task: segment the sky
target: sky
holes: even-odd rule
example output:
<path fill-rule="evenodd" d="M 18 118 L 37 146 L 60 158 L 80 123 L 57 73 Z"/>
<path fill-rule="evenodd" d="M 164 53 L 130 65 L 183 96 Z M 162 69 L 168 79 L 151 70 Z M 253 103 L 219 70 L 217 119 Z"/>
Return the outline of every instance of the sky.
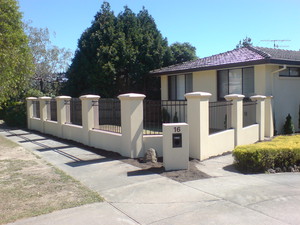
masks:
<path fill-rule="evenodd" d="M 167 38 L 169 44 L 177 42 L 188 42 L 195 47 L 197 56 L 202 58 L 234 49 L 238 42 L 246 37 L 250 37 L 254 46 L 269 47 L 273 47 L 274 43 L 265 40 L 290 40 L 276 42 L 282 49 L 295 50 L 300 50 L 300 0 L 294 0 L 186 0 L 106 0 L 110 3 L 112 11 L 117 15 L 124 10 L 126 4 L 134 13 L 138 13 L 143 6 L 147 9 L 154 19 L 158 28 L 163 36 Z M 61 48 L 67 48 L 74 52 L 77 47 L 77 42 L 83 32 L 86 28 L 90 27 L 95 15 L 100 9 L 103 0 L 19 0 L 20 10 L 23 14 L 23 20 L 27 21 L 31 19 L 33 27 L 46 28 L 50 29 L 52 43 Z"/>

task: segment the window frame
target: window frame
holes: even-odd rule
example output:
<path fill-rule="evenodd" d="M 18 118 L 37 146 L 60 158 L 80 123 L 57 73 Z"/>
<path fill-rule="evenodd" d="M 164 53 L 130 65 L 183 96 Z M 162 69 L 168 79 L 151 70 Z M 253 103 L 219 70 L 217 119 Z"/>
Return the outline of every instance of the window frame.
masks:
<path fill-rule="evenodd" d="M 293 77 L 295 78 L 300 77 L 300 67 L 288 67 L 284 70 L 279 72 L 279 77 Z M 291 69 L 296 69 L 298 70 L 298 74 L 297 76 L 291 75 Z M 287 74 L 283 74 L 281 73 L 285 71 L 289 71 L 288 72 Z M 283 66 L 280 66 L 279 69 L 283 68 Z"/>
<path fill-rule="evenodd" d="M 229 95 L 230 93 L 230 80 L 229 78 L 230 70 L 235 70 L 240 69 L 241 71 L 241 86 L 242 94 L 244 95 L 245 90 L 245 86 L 244 81 L 246 80 L 244 77 L 245 72 L 244 74 L 245 69 L 252 69 L 253 71 L 253 92 L 255 89 L 255 83 L 254 78 L 255 80 L 254 67 L 252 66 L 248 67 L 236 68 L 229 69 L 219 70 L 217 70 L 217 97 L 218 101 L 223 101 L 225 100 L 224 96 L 220 96 L 221 90 L 221 88 L 220 75 L 219 75 L 221 71 L 224 72 L 226 71 L 226 75 L 222 75 L 225 76 L 227 76 L 227 89 L 226 91 Z M 245 96 L 246 101 L 250 96 Z"/>
<path fill-rule="evenodd" d="M 178 92 L 178 76 L 184 75 L 184 93 L 187 93 L 188 84 L 187 80 L 187 76 L 191 76 L 191 88 L 193 92 L 193 73 L 186 73 L 184 74 L 180 74 L 172 75 L 168 76 L 168 100 L 178 101 L 179 100 L 185 100 L 183 99 L 179 99 Z M 175 87 L 170 86 L 172 85 L 172 79 L 175 79 L 174 86 Z M 172 98 L 172 92 L 174 92 L 175 90 L 175 96 L 176 97 Z M 171 89 L 174 88 L 174 90 Z"/>

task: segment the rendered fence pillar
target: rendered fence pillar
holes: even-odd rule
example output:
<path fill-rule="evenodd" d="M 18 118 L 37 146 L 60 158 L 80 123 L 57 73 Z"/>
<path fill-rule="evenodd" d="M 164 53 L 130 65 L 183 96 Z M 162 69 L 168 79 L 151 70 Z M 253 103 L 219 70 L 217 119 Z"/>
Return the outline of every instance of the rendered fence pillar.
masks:
<path fill-rule="evenodd" d="M 204 154 L 205 148 L 207 146 L 209 133 L 209 99 L 212 95 L 210 93 L 202 92 L 194 92 L 185 94 L 187 101 L 187 122 L 189 126 L 189 137 L 190 157 L 195 158 L 200 160 Z"/>
<path fill-rule="evenodd" d="M 51 100 L 51 97 L 46 97 L 47 96 L 43 97 L 39 97 L 40 107 L 40 117 L 42 124 L 40 132 L 45 132 L 45 127 L 44 123 L 50 116 L 50 115 L 48 116 L 50 104 L 47 104 L 47 102 Z"/>
<path fill-rule="evenodd" d="M 98 102 L 100 96 L 96 95 L 84 95 L 80 97 L 80 98 L 82 102 L 82 119 L 83 135 L 83 139 L 84 144 L 89 145 L 90 145 L 89 131 L 94 128 L 95 122 L 95 111 L 93 106 L 94 102 Z"/>
<path fill-rule="evenodd" d="M 121 114 L 122 148 L 122 155 L 131 158 L 135 158 L 143 156 L 143 100 L 146 96 L 142 94 L 128 93 L 130 94 L 125 94 L 117 96 L 121 102 Z"/>
<path fill-rule="evenodd" d="M 230 95 L 226 95 L 225 98 L 228 101 L 232 101 L 233 105 L 232 104 L 231 121 L 231 126 L 234 130 L 235 128 L 235 146 L 239 145 L 241 144 L 243 124 L 243 100 L 245 96 L 244 95 L 236 94 L 232 94 Z"/>
<path fill-rule="evenodd" d="M 264 140 L 265 136 L 265 102 L 266 96 L 258 95 L 256 95 L 249 98 L 252 100 L 257 102 L 256 111 L 256 123 L 260 124 L 259 125 L 259 139 L 260 141 Z"/>
<path fill-rule="evenodd" d="M 265 100 L 265 136 L 268 137 L 273 137 L 274 135 L 274 124 L 273 117 L 272 102 L 273 96 L 267 96 Z"/>
<path fill-rule="evenodd" d="M 64 137 L 63 133 L 63 129 L 62 125 L 66 123 L 70 123 L 70 106 L 69 108 L 71 97 L 69 96 L 58 96 L 57 98 L 56 96 L 57 111 L 57 115 L 58 131 L 57 135 L 62 138 Z"/>
<path fill-rule="evenodd" d="M 33 112 L 34 108 L 33 105 L 33 101 L 35 101 L 38 99 L 35 97 L 28 97 L 26 98 L 27 104 L 27 125 L 28 129 L 31 129 L 31 118 L 33 118 Z"/>

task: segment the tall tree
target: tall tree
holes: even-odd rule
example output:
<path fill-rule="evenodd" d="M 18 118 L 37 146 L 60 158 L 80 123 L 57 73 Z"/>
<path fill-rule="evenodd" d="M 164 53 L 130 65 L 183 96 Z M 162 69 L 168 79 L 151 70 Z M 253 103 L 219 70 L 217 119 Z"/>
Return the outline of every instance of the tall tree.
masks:
<path fill-rule="evenodd" d="M 32 27 L 29 23 L 25 23 L 25 30 L 29 39 L 29 46 L 33 55 L 35 70 L 32 82 L 31 83 L 32 87 L 44 93 L 56 95 L 58 94 L 58 81 L 60 74 L 66 71 L 69 65 L 72 55 L 70 50 L 52 45 L 50 38 L 50 34 L 48 28 L 40 28 Z"/>
<path fill-rule="evenodd" d="M 115 16 L 108 3 L 104 1 L 91 26 L 82 35 L 78 42 L 78 47 L 70 68 L 67 73 L 69 80 L 68 82 L 69 94 L 73 96 L 78 96 L 82 94 L 89 93 L 99 94 L 103 97 L 112 97 L 125 92 L 144 92 L 144 86 L 146 74 L 151 70 L 172 64 L 172 52 L 168 45 L 167 39 L 163 38 L 152 17 L 144 7 L 137 15 L 125 5 L 124 11 Z"/>
<path fill-rule="evenodd" d="M 253 45 L 251 41 L 252 41 L 252 39 L 246 36 L 243 40 L 240 40 L 238 44 L 237 43 L 236 48 L 247 47 L 248 46 L 252 46 Z"/>
<path fill-rule="evenodd" d="M 197 59 L 196 52 L 196 48 L 191 45 L 191 44 L 186 42 L 184 43 L 179 43 L 177 42 L 173 44 L 170 47 L 172 54 L 172 64 L 180 63 L 192 60 Z"/>
<path fill-rule="evenodd" d="M 12 98 L 17 98 L 21 96 L 26 89 L 33 71 L 32 56 L 28 44 L 28 40 L 23 30 L 22 15 L 19 10 L 19 7 L 16 0 L 1 0 L 0 3 L 0 85 L 0 104 Z"/>

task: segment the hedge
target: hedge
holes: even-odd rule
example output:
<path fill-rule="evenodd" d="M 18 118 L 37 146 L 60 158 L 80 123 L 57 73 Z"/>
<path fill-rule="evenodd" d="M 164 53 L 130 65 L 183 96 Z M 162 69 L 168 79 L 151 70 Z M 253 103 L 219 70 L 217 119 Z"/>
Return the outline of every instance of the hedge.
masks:
<path fill-rule="evenodd" d="M 291 136 L 281 136 L 275 137 L 272 141 L 266 142 L 260 142 L 255 144 L 240 146 L 238 146 L 234 149 L 233 154 L 237 168 L 243 172 L 250 173 L 264 172 L 269 169 L 274 169 L 278 167 L 283 168 L 288 168 L 289 166 L 300 165 L 300 135 L 293 135 Z"/>
<path fill-rule="evenodd" d="M 23 102 L 14 102 L 5 108 L 4 109 L 4 118 L 3 118 L 6 124 L 6 125 L 16 127 L 26 127 L 27 122 L 26 113 L 26 104 Z"/>

